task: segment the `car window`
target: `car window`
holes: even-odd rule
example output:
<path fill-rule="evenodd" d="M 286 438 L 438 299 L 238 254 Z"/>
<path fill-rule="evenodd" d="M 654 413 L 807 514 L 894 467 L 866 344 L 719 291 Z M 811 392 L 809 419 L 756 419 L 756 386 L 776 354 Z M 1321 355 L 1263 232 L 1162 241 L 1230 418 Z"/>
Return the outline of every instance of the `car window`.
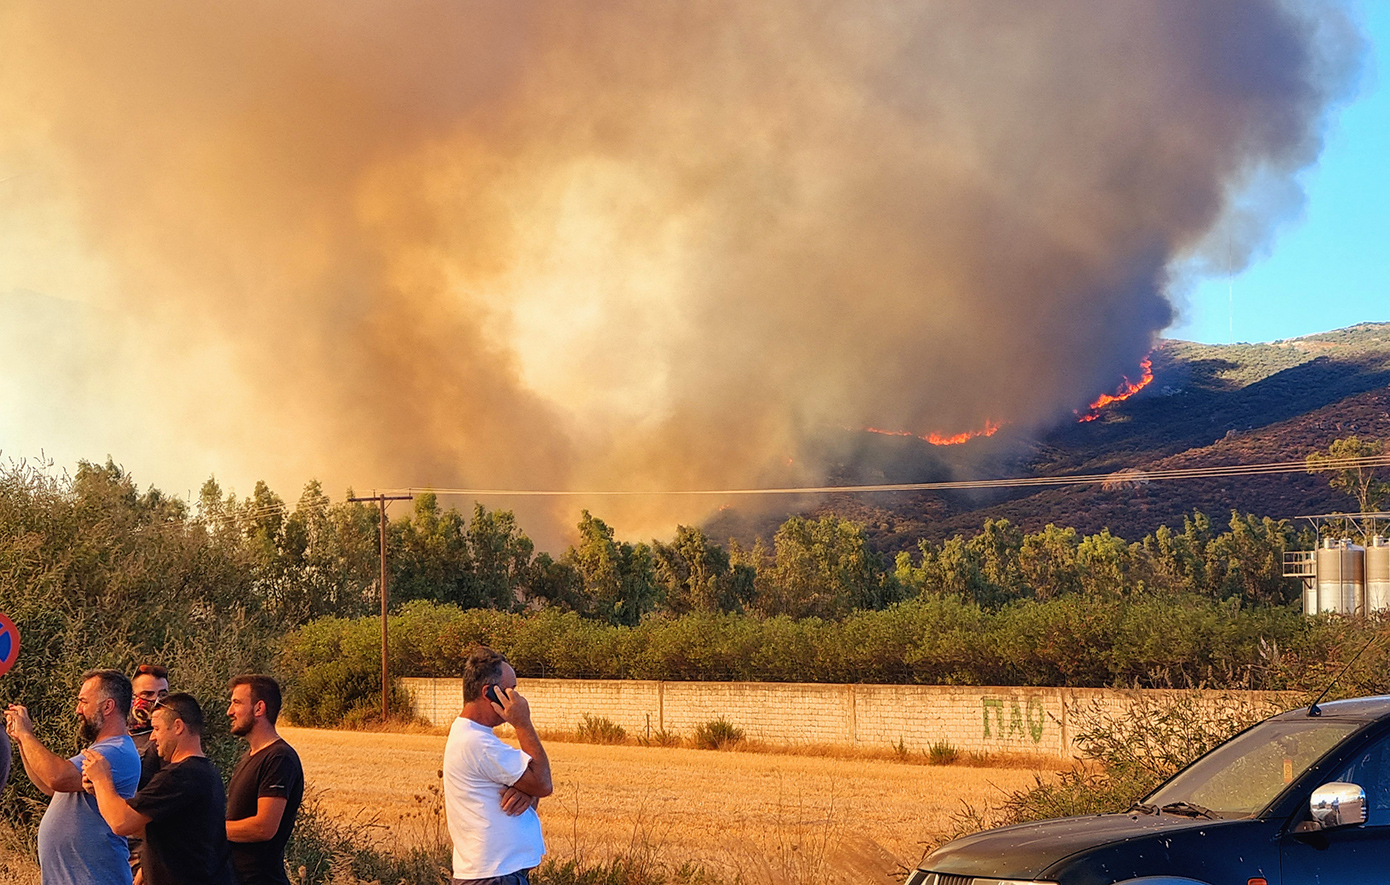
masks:
<path fill-rule="evenodd" d="M 1337 744 L 1359 727 L 1360 723 L 1333 720 L 1297 719 L 1266 721 L 1219 746 L 1169 781 L 1147 799 L 1148 803 L 1161 807 L 1176 803 L 1186 803 L 1204 808 L 1221 817 L 1248 817 L 1261 811 L 1288 785 Z"/>
<path fill-rule="evenodd" d="M 1390 746 L 1390 736 L 1376 742 L 1354 758 L 1329 780 L 1355 784 L 1361 787 L 1366 794 L 1367 806 L 1367 826 L 1390 826 L 1390 766 L 1386 751 Z"/>

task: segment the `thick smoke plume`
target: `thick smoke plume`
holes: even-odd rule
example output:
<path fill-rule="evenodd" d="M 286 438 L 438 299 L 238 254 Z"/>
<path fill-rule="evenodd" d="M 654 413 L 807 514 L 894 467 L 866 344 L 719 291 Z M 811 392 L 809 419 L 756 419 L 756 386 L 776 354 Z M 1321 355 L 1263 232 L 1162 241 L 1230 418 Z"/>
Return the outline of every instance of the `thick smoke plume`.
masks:
<path fill-rule="evenodd" d="M 62 358 L 42 357 L 42 384 L 10 399 L 57 408 L 71 433 L 113 420 L 129 438 L 116 457 L 157 451 L 162 468 L 268 480 L 284 493 L 316 474 L 332 489 L 377 487 L 710 488 L 820 480 L 826 439 L 858 427 L 952 434 L 1002 421 L 1026 431 L 1066 419 L 1135 368 L 1172 316 L 1165 282 L 1253 188 L 1283 187 L 1317 155 L 1326 114 L 1353 77 L 1361 43 L 1339 8 L 1180 0 L 1019 3 L 824 2 L 404 3 L 78 3 L 14 0 L 0 14 L 0 233 L 0 303 L 14 315 L 40 295 L 82 305 L 83 336 L 53 311 L 25 342 L 66 334 Z M 708 502 L 598 505 L 629 532 L 698 519 Z M 1270 228 L 1266 218 L 1236 242 L 1237 262 Z M 98 411 L 53 405 L 71 394 Z"/>

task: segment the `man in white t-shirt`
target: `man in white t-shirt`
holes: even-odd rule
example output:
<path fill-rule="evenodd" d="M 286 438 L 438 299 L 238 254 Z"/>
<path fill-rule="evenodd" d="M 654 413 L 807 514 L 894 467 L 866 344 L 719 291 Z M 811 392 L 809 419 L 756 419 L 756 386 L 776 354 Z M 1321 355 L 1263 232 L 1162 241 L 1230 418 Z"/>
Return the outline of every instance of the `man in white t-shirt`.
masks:
<path fill-rule="evenodd" d="M 530 717 L 529 703 L 515 689 L 517 682 L 515 671 L 502 655 L 484 646 L 471 652 L 464 670 L 464 708 L 451 726 L 442 761 L 446 818 L 453 846 L 453 882 L 457 885 L 529 885 L 528 872 L 538 865 L 545 850 L 536 808 L 539 799 L 553 793 L 550 765 Z M 521 749 L 513 748 L 496 737 L 492 729 L 505 723 L 514 727 Z"/>

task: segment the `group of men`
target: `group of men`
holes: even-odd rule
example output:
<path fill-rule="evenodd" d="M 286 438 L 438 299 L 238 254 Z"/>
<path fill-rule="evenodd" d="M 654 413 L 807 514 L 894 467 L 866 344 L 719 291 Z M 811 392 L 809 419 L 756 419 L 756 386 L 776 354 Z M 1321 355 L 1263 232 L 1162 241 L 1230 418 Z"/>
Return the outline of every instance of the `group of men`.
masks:
<path fill-rule="evenodd" d="M 86 749 L 67 759 L 49 750 L 36 736 L 30 714 L 24 705 L 10 705 L 5 712 L 6 728 L 32 784 L 52 798 L 38 828 L 38 851 L 43 885 L 215 885 L 288 884 L 283 855 L 303 796 L 304 778 L 298 755 L 275 731 L 282 700 L 279 684 L 264 675 L 242 675 L 231 680 L 228 713 L 231 732 L 249 743 L 224 792 L 221 774 L 203 752 L 205 721 L 202 708 L 191 694 L 169 691 L 168 673 L 160 666 L 141 665 L 132 679 L 117 670 L 92 670 L 82 674 L 76 705 L 78 727 Z"/>
<path fill-rule="evenodd" d="M 84 672 L 75 708 L 85 750 L 66 760 L 41 744 L 25 706 L 10 705 L 5 724 L 31 781 L 52 799 L 37 832 L 42 885 L 288 885 L 283 854 L 303 795 L 304 777 L 298 755 L 275 731 L 282 693 L 273 679 L 260 675 L 237 676 L 230 682 L 230 730 L 250 745 L 233 772 L 225 797 L 220 774 L 203 753 L 204 717 L 196 698 L 186 693 L 170 693 L 165 669 L 143 664 L 132 679 L 113 669 Z M 537 806 L 553 789 L 550 765 L 511 665 L 497 652 L 481 646 L 470 653 L 464 668 L 464 706 L 450 728 L 441 768 L 447 825 L 452 844 L 453 885 L 524 885 L 545 852 Z M 504 723 L 514 728 L 519 748 L 500 741 L 493 730 Z"/>

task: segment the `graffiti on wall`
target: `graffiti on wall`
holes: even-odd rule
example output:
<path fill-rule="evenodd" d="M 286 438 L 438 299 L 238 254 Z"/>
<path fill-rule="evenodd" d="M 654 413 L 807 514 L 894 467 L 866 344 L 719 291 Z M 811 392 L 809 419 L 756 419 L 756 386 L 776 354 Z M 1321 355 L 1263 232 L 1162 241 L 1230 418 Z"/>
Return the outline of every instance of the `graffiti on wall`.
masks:
<path fill-rule="evenodd" d="M 983 697 L 983 737 L 989 739 L 1030 738 L 1035 745 L 1042 740 L 1046 715 L 1042 702 L 1039 698 L 1031 697 L 1023 704 L 1016 698 Z"/>

